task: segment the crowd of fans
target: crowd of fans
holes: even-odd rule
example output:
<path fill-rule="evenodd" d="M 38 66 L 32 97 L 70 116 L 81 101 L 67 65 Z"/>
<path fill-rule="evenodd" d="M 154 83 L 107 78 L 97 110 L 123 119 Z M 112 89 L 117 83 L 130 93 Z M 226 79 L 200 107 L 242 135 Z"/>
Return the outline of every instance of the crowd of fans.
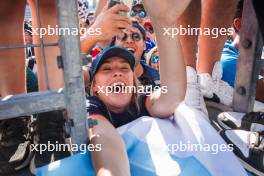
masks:
<path fill-rule="evenodd" d="M 215 40 L 207 36 L 179 37 L 180 44 L 169 38 L 161 40 L 162 31 L 154 31 L 162 25 L 157 24 L 159 17 L 148 14 L 141 0 L 134 0 L 131 9 L 122 4 L 109 8 L 107 0 L 100 0 L 96 10 L 89 12 L 87 4 L 83 1 L 79 0 L 78 5 L 81 53 L 92 59 L 87 65 L 82 65 L 87 98 L 92 103 L 87 109 L 90 115 L 95 115 L 96 119 L 117 138 L 118 138 L 112 128 L 126 124 L 139 117 L 145 115 L 163 118 L 173 113 L 179 101 L 183 101 L 208 115 L 203 98 L 226 105 L 231 106 L 233 96 L 237 61 L 239 50 L 239 35 L 241 23 L 243 4 L 242 0 L 237 5 L 234 0 L 217 4 L 220 10 L 227 7 L 226 16 L 219 17 L 219 21 L 209 18 L 209 12 L 202 8 L 201 28 L 212 25 L 233 28 L 233 36 L 222 36 Z M 168 84 L 169 95 L 149 96 L 133 94 L 132 97 L 123 96 L 124 103 L 129 98 L 128 105 L 112 104 L 116 99 L 106 98 L 96 90 L 95 85 L 104 85 L 104 76 L 113 71 L 118 68 L 122 74 L 127 75 L 127 80 L 119 79 L 118 86 L 127 85 L 137 85 L 150 86 L 154 89 L 168 83 L 175 82 L 175 84 Z M 43 81 L 43 75 L 40 62 L 40 49 L 30 45 L 38 41 L 32 34 L 32 28 L 36 27 L 36 21 L 24 21 L 24 36 L 26 67 L 26 85 L 27 91 L 10 92 L 0 88 L 0 97 L 9 94 L 13 94 L 46 90 L 47 83 Z M 63 123 L 63 110 L 37 114 L 35 119 L 37 137 L 34 142 L 46 142 L 52 135 L 54 140 L 64 144 Z M 63 88 L 61 72 L 54 66 L 54 58 L 58 53 L 58 48 L 47 50 L 47 62 L 49 66 L 48 71 L 55 75 L 54 80 L 50 80 L 51 89 Z M 62 158 L 70 154 L 59 154 L 57 158 L 52 158 L 50 152 L 41 156 L 37 153 L 34 158 L 34 168 L 47 164 L 54 160 Z M 195 13 L 193 9 L 197 8 L 197 2 L 192 1 L 178 20 L 179 24 L 186 25 L 190 17 Z M 18 162 L 14 162 L 12 168 L 5 169 L 6 165 L 1 165 L 11 154 L 1 159 L 1 154 L 5 149 L 0 142 L 0 175 L 15 171 Z M 219 124 L 230 123 L 232 117 L 238 118 L 247 117 L 249 114 L 239 113 L 235 114 L 226 113 L 219 116 Z M 5 130 L 10 130 L 10 124 L 18 123 L 22 126 L 30 122 L 21 122 L 17 119 L 0 121 L 0 133 Z M 123 167 L 123 173 L 127 174 L 126 157 L 120 151 L 124 150 L 120 141 L 114 139 L 119 149 L 120 154 L 112 153 L 119 156 Z M 264 102 L 263 75 L 259 77 L 256 97 L 259 101 Z M 95 36 L 84 32 L 91 28 L 100 29 L 101 35 Z M 48 42 L 56 41 L 57 37 L 47 36 L 43 41 Z M 170 16 L 168 22 L 162 22 L 165 26 L 174 27 Z M 96 158 L 95 169 L 100 168 L 101 158 Z M 254 118 L 263 117 L 263 114 L 253 113 Z M 52 2 L 49 6 L 52 16 L 54 11 Z M 111 107 L 121 105 L 121 112 Z M 257 170 L 264 173 L 264 168 L 262 164 Z M 190 24 L 194 27 L 198 24 L 194 19 Z M 193 94 L 192 88 L 203 95 Z M 120 11 L 127 12 L 127 16 L 119 14 Z M 252 129 L 247 129 L 248 135 L 252 135 Z M 181 66 L 183 57 L 185 65 L 184 70 Z M 182 84 L 185 80 L 185 73 L 187 77 L 187 84 Z M 56 20 L 52 19 L 52 25 L 56 24 Z M 111 157 L 111 154 L 103 153 L 107 157 Z M 255 123 L 264 124 L 263 120 Z M 226 133 L 222 133 L 224 139 L 227 135 Z M 26 139 L 24 133 L 20 138 Z M 33 19 L 35 12 L 33 9 L 32 14 Z M 44 25 L 50 23 L 44 20 Z M 110 164 L 115 173 L 115 167 Z M 34 3 L 29 4 L 34 8 Z M 249 165 L 255 165 L 251 161 Z M 204 5 L 210 9 L 209 5 Z M 114 125 L 109 128 L 109 124 Z M 99 139 L 90 139 L 94 141 Z"/>

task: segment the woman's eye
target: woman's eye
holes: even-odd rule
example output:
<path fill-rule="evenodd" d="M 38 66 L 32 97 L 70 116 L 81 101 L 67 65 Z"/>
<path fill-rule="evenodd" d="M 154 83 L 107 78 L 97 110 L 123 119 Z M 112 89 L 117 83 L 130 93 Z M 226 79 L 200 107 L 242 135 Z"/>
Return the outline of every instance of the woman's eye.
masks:
<path fill-rule="evenodd" d="M 110 71 L 112 69 L 109 67 L 105 67 L 101 69 L 104 71 Z"/>
<path fill-rule="evenodd" d="M 122 67 L 121 70 L 126 71 L 130 70 L 129 69 L 128 67 Z"/>

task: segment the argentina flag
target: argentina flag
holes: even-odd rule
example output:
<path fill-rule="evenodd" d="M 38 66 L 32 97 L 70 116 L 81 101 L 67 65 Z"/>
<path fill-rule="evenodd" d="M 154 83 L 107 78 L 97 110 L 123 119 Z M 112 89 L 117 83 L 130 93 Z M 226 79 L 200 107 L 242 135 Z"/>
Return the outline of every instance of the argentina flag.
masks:
<path fill-rule="evenodd" d="M 188 176 L 198 175 L 203 176 L 225 176 L 229 175 L 236 176 L 248 175 L 232 151 L 232 146 L 227 145 L 214 128 L 209 123 L 203 113 L 182 103 L 178 108 L 173 117 L 169 119 L 160 119 L 149 117 L 142 117 L 117 129 L 121 135 L 125 143 L 129 159 L 131 175 L 136 176 L 153 176 L 157 175 L 166 176 L 177 176 L 175 175 Z M 36 169 L 36 175 L 41 176 L 57 176 L 61 175 L 66 176 L 79 175 L 77 176 L 91 175 L 95 175 L 91 160 L 90 152 L 83 154 L 77 154 L 59 161 L 54 162 L 46 166 Z"/>

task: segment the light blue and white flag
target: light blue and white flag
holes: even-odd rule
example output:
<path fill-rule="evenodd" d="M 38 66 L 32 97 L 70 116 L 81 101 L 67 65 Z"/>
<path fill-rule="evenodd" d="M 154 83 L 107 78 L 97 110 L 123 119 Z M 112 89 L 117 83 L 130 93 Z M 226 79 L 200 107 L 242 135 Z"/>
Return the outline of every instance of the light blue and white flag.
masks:
<path fill-rule="evenodd" d="M 232 152 L 232 146 L 226 144 L 224 141 L 208 122 L 202 112 L 182 104 L 177 110 L 174 116 L 167 120 L 148 117 L 142 117 L 122 127 L 118 128 L 119 133 L 121 134 L 125 142 L 130 163 L 131 175 L 138 176 L 151 176 L 155 175 L 168 176 L 177 176 L 175 175 L 190 176 L 196 175 L 207 176 L 211 175 L 216 176 L 242 176 L 247 174 L 235 156 Z M 95 175 L 91 162 L 90 153 L 78 154 L 50 164 L 36 170 L 36 175 L 55 176 L 70 176 L 74 175 L 78 176 L 91 175 Z"/>

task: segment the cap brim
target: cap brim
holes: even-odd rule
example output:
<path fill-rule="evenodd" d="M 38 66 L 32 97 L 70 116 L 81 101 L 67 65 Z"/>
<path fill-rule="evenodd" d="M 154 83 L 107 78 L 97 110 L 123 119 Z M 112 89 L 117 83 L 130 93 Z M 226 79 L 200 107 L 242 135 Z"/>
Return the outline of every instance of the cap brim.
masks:
<path fill-rule="evenodd" d="M 99 60 L 94 67 L 96 67 L 93 70 L 93 75 L 94 75 L 103 62 L 107 59 L 113 57 L 119 57 L 125 59 L 129 64 L 132 70 L 134 70 L 135 62 L 135 58 L 132 52 L 131 52 L 125 48 L 116 46 L 112 46 L 114 47 L 110 47 L 104 50 L 98 55 L 99 59 Z"/>

